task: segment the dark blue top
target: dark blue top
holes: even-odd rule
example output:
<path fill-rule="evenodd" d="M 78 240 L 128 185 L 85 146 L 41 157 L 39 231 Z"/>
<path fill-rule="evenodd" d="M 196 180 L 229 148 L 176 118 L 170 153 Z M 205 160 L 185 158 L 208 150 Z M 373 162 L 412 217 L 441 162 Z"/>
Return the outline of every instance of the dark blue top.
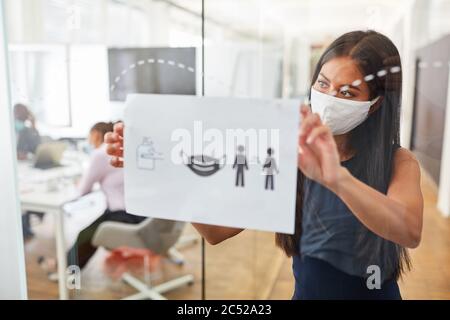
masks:
<path fill-rule="evenodd" d="M 397 246 L 393 243 L 378 236 L 366 228 L 355 216 L 338 196 L 318 183 L 306 178 L 304 186 L 302 225 L 302 232 L 300 244 L 300 253 L 302 257 L 306 256 L 323 260 L 339 270 L 353 276 L 368 277 L 367 268 L 371 265 L 376 265 L 380 267 L 382 281 L 393 278 L 398 263 Z M 366 177 L 355 172 L 357 156 L 341 163 L 361 181 L 366 182 Z M 294 273 L 299 272 L 300 256 L 294 256 L 293 265 Z"/>

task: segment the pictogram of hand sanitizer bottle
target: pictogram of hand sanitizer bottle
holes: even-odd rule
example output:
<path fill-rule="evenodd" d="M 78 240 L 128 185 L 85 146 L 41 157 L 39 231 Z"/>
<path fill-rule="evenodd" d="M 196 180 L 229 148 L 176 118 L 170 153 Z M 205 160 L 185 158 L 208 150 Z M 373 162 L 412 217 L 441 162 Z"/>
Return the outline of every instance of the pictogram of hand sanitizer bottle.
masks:
<path fill-rule="evenodd" d="M 153 141 L 148 137 L 144 137 L 142 144 L 139 145 L 137 149 L 137 167 L 140 169 L 150 170 L 154 170 L 155 166 L 156 160 L 163 160 L 163 156 L 162 153 L 156 151 Z"/>

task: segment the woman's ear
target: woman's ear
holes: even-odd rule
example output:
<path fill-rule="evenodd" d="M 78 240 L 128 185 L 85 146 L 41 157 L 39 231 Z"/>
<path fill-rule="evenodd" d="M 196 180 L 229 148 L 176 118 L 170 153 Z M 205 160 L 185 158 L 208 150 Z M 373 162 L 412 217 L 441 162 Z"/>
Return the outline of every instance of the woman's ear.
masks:
<path fill-rule="evenodd" d="M 369 110 L 368 115 L 370 115 L 380 108 L 384 97 L 383 96 L 379 96 L 376 102 L 371 106 Z"/>

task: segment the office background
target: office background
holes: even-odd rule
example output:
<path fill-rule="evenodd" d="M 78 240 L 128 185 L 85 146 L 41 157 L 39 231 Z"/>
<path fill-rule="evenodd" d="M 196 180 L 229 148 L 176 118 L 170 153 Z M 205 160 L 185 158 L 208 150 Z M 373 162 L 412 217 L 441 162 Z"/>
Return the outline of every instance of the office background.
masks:
<path fill-rule="evenodd" d="M 118 299 L 134 294 L 137 289 L 104 273 L 104 262 L 110 252 L 100 249 L 81 275 L 81 289 L 68 289 L 65 282 L 50 282 L 35 261 L 40 256 L 62 256 L 81 229 L 95 219 L 104 209 L 106 202 L 99 191 L 73 202 L 71 196 L 75 182 L 86 168 L 88 158 L 83 149 L 90 126 L 99 121 L 121 120 L 124 107 L 122 90 L 138 90 L 136 73 L 145 68 L 160 74 L 153 89 L 163 93 L 164 81 L 160 78 L 169 73 L 179 74 L 192 84 L 188 91 L 193 94 L 212 96 L 283 98 L 303 99 L 309 88 L 312 70 L 321 52 L 334 38 L 347 31 L 370 28 L 384 33 L 394 41 L 401 54 L 404 74 L 401 134 L 402 145 L 413 150 L 421 161 L 425 199 L 424 236 L 420 247 L 412 251 L 414 270 L 400 283 L 404 298 L 450 298 L 450 222 L 447 218 L 450 214 L 450 113 L 445 110 L 450 104 L 449 57 L 450 47 L 450 0 L 363 0 L 322 1 L 292 0 L 205 0 L 203 8 L 200 0 L 3 0 L 4 37 L 0 69 L 2 92 L 10 92 L 10 98 L 2 97 L 2 122 L 11 119 L 9 111 L 15 103 L 26 103 L 35 115 L 40 134 L 54 140 L 63 140 L 70 146 L 64 155 L 65 167 L 52 172 L 37 171 L 13 158 L 14 140 L 10 123 L 1 126 L 1 148 L 12 152 L 1 159 L 1 168 L 16 168 L 5 172 L 5 184 L 1 186 L 2 200 L 2 246 L 16 246 L 15 256 L 11 256 L 10 274 L 16 273 L 22 292 L 9 292 L 13 296 L 27 296 L 31 299 L 73 298 Z M 174 256 L 162 260 L 156 271 L 140 277 L 143 283 L 157 285 L 178 277 L 193 275 L 193 284 L 177 288 L 164 295 L 170 299 L 200 299 L 203 291 L 207 299 L 289 299 L 294 289 L 289 259 L 274 245 L 274 234 L 249 230 L 217 246 L 206 245 L 203 262 L 200 242 L 191 226 L 186 225 L 180 238 L 193 240 L 177 249 L 184 264 L 177 264 Z M 20 232 L 20 214 L 24 209 L 45 211 L 43 218 L 33 216 L 31 220 L 35 236 L 24 242 L 16 237 Z M 113 64 L 111 55 L 114 50 L 144 50 L 143 56 L 136 53 L 120 58 L 125 64 Z M 176 48 L 191 48 L 196 52 L 182 55 Z M 48 182 L 56 185 L 53 191 L 46 190 Z M 202 283 L 202 262 L 207 276 Z"/>

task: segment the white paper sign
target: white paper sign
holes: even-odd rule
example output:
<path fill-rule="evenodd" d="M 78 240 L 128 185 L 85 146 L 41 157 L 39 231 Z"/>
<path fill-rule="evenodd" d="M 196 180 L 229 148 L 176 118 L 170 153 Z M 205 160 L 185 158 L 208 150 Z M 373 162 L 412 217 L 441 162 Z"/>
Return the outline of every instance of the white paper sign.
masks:
<path fill-rule="evenodd" d="M 125 199 L 127 212 L 138 215 L 174 220 L 287 233 L 294 233 L 297 169 L 297 140 L 299 120 L 299 102 L 290 100 L 272 100 L 159 95 L 129 95 L 125 115 L 124 157 L 125 163 Z"/>

